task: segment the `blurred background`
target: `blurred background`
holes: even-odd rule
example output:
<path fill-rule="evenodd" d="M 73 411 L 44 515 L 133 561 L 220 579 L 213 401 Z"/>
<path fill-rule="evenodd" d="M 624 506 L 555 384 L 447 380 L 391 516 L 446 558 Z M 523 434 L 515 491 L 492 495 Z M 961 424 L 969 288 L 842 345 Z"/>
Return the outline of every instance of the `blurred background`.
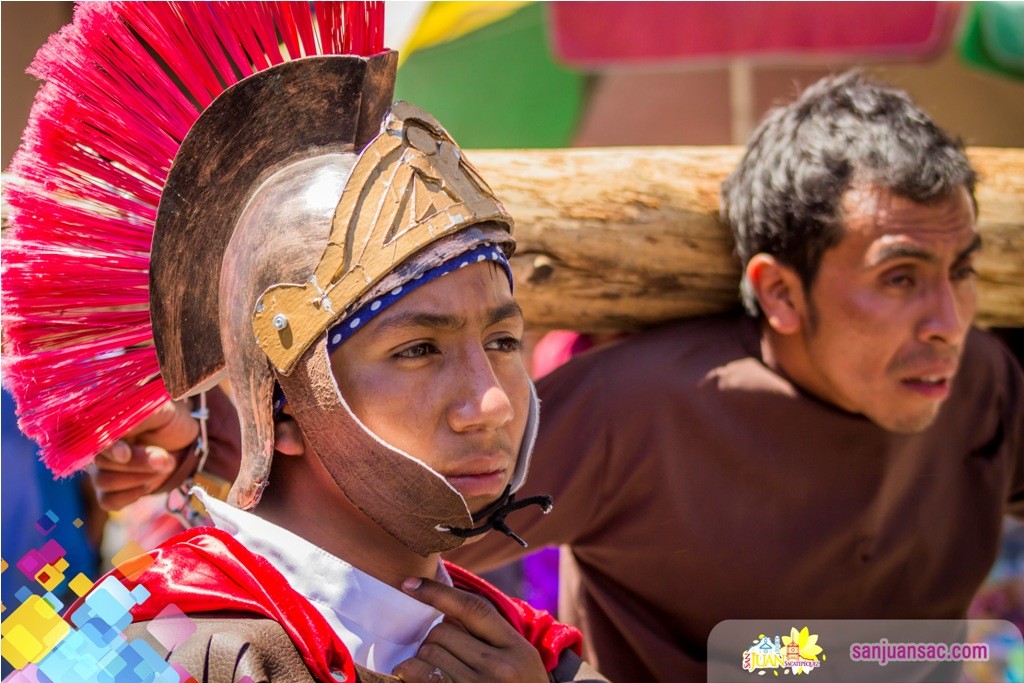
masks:
<path fill-rule="evenodd" d="M 410 0 L 386 3 L 386 45 L 401 52 L 396 97 L 416 103 L 436 115 L 464 148 L 510 148 L 672 145 L 743 145 L 764 113 L 827 74 L 858 66 L 909 92 L 937 123 L 971 146 L 1024 147 L 1024 3 L 881 2 L 671 3 L 623 2 L 423 2 Z M 72 535 L 59 541 L 67 549 L 78 543 L 85 550 L 74 562 L 81 566 L 92 563 L 104 518 L 90 505 L 89 490 L 80 479 L 62 483 L 62 493 L 50 491 L 42 472 L 32 469 L 32 444 L 19 438 L 6 393 L 3 417 L 3 556 L 12 564 L 52 529 Z M 6 169 L 19 142 L 38 83 L 24 72 L 44 40 L 72 18 L 71 2 L 4 2 L 0 7 L 2 31 L 2 167 Z M 1024 624 L 1024 531 L 1009 522 L 1003 553 L 973 616 L 996 616 Z M 543 607 L 554 610 L 558 553 L 547 551 L 495 579 Z M 535 373 L 549 371 L 575 353 L 602 341 L 563 332 L 541 342 Z M 138 525 L 141 514 L 121 513 L 121 531 L 107 536 L 114 551 L 133 538 L 148 547 L 160 539 Z M 16 604 L 16 592 L 33 581 L 5 570 L 3 578 L 5 606 Z M 1002 333 L 1021 358 L 1022 333 L 1011 330 Z M 57 511 L 56 499 L 76 501 L 71 508 Z M 150 503 L 150 514 L 159 515 L 163 502 Z M 96 577 L 97 569 L 81 569 Z"/>
<path fill-rule="evenodd" d="M 465 148 L 497 148 L 632 145 L 743 145 L 756 122 L 772 105 L 792 99 L 799 90 L 826 74 L 859 65 L 909 92 L 940 124 L 974 146 L 1024 147 L 1024 3 L 865 2 L 689 3 L 606 2 L 536 3 L 514 2 L 422 2 L 412 0 L 386 3 L 386 44 L 402 54 L 396 93 L 436 114 Z M 2 7 L 2 168 L 6 168 L 16 147 L 36 89 L 34 79 L 24 73 L 40 44 L 71 17 L 71 2 L 3 2 Z"/>

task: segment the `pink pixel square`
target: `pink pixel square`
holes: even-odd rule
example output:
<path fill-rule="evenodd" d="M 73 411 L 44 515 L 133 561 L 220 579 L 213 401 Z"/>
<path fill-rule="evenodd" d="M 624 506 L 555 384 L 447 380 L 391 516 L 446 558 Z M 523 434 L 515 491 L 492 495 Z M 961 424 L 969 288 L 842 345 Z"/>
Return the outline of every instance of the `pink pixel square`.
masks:
<path fill-rule="evenodd" d="M 168 652 L 172 652 L 186 640 L 196 631 L 196 627 L 189 617 L 182 612 L 178 607 L 172 604 L 165 607 L 146 627 L 149 632 Z"/>
<path fill-rule="evenodd" d="M 67 553 L 65 550 L 55 539 L 50 539 L 39 549 L 39 553 L 46 559 L 47 563 L 54 564 Z"/>

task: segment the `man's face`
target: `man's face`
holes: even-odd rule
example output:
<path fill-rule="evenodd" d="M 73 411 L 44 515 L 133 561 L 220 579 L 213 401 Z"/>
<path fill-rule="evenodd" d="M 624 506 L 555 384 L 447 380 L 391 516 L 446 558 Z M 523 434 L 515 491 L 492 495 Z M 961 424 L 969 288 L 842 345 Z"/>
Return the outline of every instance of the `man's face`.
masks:
<path fill-rule="evenodd" d="M 471 512 L 477 512 L 498 498 L 510 481 L 524 434 L 529 406 L 529 380 L 519 352 L 524 326 L 519 306 L 513 301 L 506 276 L 498 266 L 486 262 L 472 264 L 441 277 L 402 298 L 352 336 L 332 354 L 332 368 L 342 393 L 357 416 L 380 438 L 433 468 L 464 496 Z"/>
<path fill-rule="evenodd" d="M 848 190 L 841 203 L 844 233 L 839 243 L 824 253 L 819 271 L 812 286 L 800 333 L 804 361 L 789 373 L 798 384 L 815 395 L 846 410 L 864 415 L 880 426 L 893 432 L 912 433 L 926 429 L 934 420 L 951 387 L 967 333 L 977 307 L 972 256 L 980 245 L 972 203 L 965 187 L 943 200 L 925 205 L 894 195 L 890 191 L 871 186 Z"/>

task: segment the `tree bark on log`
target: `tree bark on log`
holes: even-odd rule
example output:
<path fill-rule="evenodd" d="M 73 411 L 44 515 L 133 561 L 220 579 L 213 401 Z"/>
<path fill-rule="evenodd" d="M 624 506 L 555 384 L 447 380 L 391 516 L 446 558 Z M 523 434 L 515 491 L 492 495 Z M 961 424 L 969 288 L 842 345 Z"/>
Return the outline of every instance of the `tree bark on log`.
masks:
<path fill-rule="evenodd" d="M 741 147 L 650 147 L 548 150 L 474 151 L 468 155 L 516 220 L 517 255 L 513 258 L 517 297 L 531 328 L 595 331 L 634 330 L 671 319 L 738 309 L 739 268 L 729 231 L 718 219 L 720 184 L 739 162 Z M 967 153 L 980 178 L 976 189 L 983 248 L 976 261 L 978 276 L 978 325 L 1024 328 L 1024 149 L 971 148 Z"/>

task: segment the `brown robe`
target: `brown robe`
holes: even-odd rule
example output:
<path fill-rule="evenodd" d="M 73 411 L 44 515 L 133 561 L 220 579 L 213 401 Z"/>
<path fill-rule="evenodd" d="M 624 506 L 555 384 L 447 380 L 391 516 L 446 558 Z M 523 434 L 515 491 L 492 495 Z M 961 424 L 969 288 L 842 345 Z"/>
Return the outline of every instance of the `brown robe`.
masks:
<path fill-rule="evenodd" d="M 669 324 L 573 360 L 538 383 L 542 404 L 539 435 L 530 475 L 521 494 L 552 493 L 556 507 L 546 516 L 526 509 L 508 521 L 533 548 L 564 543 L 560 618 L 584 631 L 584 656 L 612 680 L 704 681 L 707 641 L 711 629 L 722 619 L 813 618 L 961 618 L 997 556 L 1004 515 L 1024 513 L 1024 378 L 1011 354 L 987 333 L 971 331 L 951 394 L 931 428 L 918 435 L 898 435 L 806 395 L 761 362 L 758 323 L 742 316 L 723 316 Z M 450 554 L 452 560 L 480 572 L 523 553 L 506 539 L 492 535 Z"/>

